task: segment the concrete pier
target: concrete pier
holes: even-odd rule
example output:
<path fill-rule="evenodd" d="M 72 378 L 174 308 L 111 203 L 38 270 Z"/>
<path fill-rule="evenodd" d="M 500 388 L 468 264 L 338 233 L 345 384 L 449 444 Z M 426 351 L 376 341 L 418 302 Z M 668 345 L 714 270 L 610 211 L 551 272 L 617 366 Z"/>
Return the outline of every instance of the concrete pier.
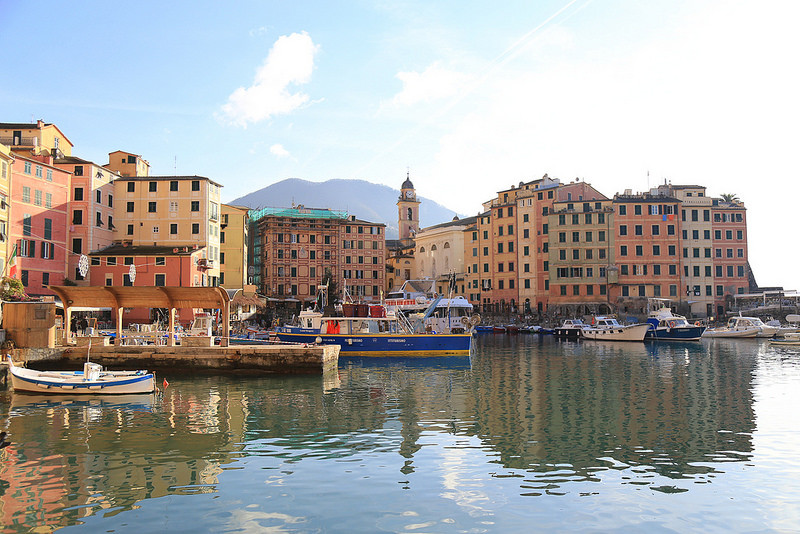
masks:
<path fill-rule="evenodd" d="M 130 369 L 169 369 L 193 371 L 211 371 L 274 374 L 322 374 L 338 367 L 339 345 L 279 345 L 240 345 L 224 347 L 196 347 L 143 345 L 139 346 L 91 346 L 90 360 L 113 370 Z M 14 349 L 10 351 L 15 361 L 61 363 L 66 367 L 78 369 L 87 359 L 87 348 L 71 346 L 54 349 Z"/>

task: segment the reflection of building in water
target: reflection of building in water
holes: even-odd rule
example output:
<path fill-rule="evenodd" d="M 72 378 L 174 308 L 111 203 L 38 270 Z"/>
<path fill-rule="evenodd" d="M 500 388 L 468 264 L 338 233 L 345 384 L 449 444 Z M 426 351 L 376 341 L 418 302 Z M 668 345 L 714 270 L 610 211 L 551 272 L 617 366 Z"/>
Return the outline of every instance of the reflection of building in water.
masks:
<path fill-rule="evenodd" d="M 377 398 L 368 388 L 328 393 L 321 387 L 331 379 L 293 377 L 229 381 L 195 376 L 191 382 L 174 381 L 161 396 L 114 397 L 89 399 L 14 395 L 8 430 L 15 444 L 0 463 L 0 525 L 47 525 L 53 527 L 71 525 L 101 509 L 113 509 L 113 513 L 131 509 L 138 501 L 172 494 L 214 492 L 225 465 L 235 461 L 247 447 L 258 449 L 261 437 L 277 443 L 282 459 L 296 449 L 299 460 L 311 449 L 325 450 L 332 455 L 345 456 L 362 452 L 365 448 L 386 446 L 379 433 L 374 444 L 359 442 L 359 448 L 350 448 L 349 437 L 367 429 L 380 429 L 385 419 L 382 391 Z M 318 435 L 337 436 L 337 439 L 317 440 Z M 304 380 L 308 387 L 298 387 Z"/>
<path fill-rule="evenodd" d="M 658 356 L 651 355 L 644 344 L 619 352 L 619 347 L 587 342 L 562 350 L 554 346 L 550 354 L 521 350 L 513 357 L 473 360 L 474 407 L 479 437 L 496 448 L 507 467 L 551 471 L 554 464 L 570 464 L 577 473 L 589 478 L 601 462 L 597 458 L 609 458 L 627 464 L 646 464 L 662 475 L 675 478 L 709 471 L 709 459 L 740 459 L 752 451 L 750 434 L 755 428 L 751 390 L 753 358 L 709 357 L 705 354 L 689 354 L 688 348 L 658 348 Z"/>

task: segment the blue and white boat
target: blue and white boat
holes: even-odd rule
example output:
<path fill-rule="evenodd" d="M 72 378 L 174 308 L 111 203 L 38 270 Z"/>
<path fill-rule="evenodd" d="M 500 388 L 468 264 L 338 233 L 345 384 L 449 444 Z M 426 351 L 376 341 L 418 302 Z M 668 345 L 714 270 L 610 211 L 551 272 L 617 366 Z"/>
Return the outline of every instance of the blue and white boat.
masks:
<path fill-rule="evenodd" d="M 40 371 L 17 366 L 8 355 L 9 371 L 13 388 L 18 392 L 27 392 L 52 394 L 89 395 L 125 394 L 135 394 L 152 393 L 155 389 L 155 379 L 154 374 L 143 370 L 135 371 L 106 371 L 98 364 L 86 361 L 82 371 Z"/>
<path fill-rule="evenodd" d="M 424 326 L 424 321 L 419 321 L 414 324 L 400 314 L 386 311 L 383 306 L 369 306 L 370 313 L 366 316 L 325 316 L 319 311 L 305 310 L 300 313 L 298 325 L 279 328 L 275 335 L 280 341 L 285 342 L 328 344 L 340 346 L 340 356 L 393 356 L 416 357 L 469 355 L 472 337 L 470 333 L 440 333 Z"/>
<path fill-rule="evenodd" d="M 670 308 L 663 307 L 650 313 L 647 322 L 651 327 L 646 333 L 645 340 L 662 341 L 694 341 L 699 340 L 705 330 L 705 326 L 699 325 L 694 325 L 688 322 L 684 316 L 673 314 Z"/>

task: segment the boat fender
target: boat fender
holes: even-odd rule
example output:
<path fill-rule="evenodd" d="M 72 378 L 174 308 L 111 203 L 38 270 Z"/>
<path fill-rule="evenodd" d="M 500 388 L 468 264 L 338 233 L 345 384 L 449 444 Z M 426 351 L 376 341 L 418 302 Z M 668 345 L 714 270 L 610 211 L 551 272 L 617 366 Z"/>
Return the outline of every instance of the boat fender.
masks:
<path fill-rule="evenodd" d="M 702 326 L 702 325 L 701 321 L 696 321 L 695 324 L 695 326 Z"/>

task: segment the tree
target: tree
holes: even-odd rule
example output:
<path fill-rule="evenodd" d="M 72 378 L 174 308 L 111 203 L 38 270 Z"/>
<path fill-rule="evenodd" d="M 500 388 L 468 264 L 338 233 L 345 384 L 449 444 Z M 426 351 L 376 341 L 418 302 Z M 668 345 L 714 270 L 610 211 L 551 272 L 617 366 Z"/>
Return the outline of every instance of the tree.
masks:
<path fill-rule="evenodd" d="M 735 203 L 741 202 L 737 194 L 733 193 L 723 193 L 725 194 L 721 194 L 721 198 L 726 202 Z"/>
<path fill-rule="evenodd" d="M 0 281 L 0 299 L 13 302 L 23 302 L 33 300 L 25 292 L 25 288 L 21 281 L 10 277 L 3 277 Z"/>

